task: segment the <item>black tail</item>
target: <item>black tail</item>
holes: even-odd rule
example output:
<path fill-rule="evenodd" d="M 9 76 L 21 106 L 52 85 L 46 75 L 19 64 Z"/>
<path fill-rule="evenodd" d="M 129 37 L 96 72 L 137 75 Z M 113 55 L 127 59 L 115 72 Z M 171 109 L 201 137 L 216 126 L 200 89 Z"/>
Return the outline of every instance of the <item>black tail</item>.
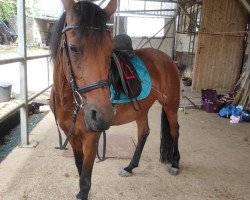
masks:
<path fill-rule="evenodd" d="M 160 160 L 162 163 L 166 163 L 167 162 L 171 163 L 173 159 L 173 140 L 170 134 L 170 128 L 167 116 L 164 110 L 165 109 L 162 109 L 161 120 L 161 135 L 160 152 Z"/>

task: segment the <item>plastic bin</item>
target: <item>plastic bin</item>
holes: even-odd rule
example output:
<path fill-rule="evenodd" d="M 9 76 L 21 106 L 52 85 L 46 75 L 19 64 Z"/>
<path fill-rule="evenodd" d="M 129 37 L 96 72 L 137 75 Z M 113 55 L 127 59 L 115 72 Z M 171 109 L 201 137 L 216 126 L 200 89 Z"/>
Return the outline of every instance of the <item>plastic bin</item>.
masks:
<path fill-rule="evenodd" d="M 1 82 L 0 83 L 0 103 L 3 102 L 10 101 L 11 97 L 11 93 L 12 85 L 11 83 Z"/>
<path fill-rule="evenodd" d="M 217 97 L 217 91 L 214 89 L 203 89 L 202 91 L 201 89 L 202 95 L 202 107 L 204 111 L 208 112 L 210 112 L 208 113 L 217 112 L 219 108 L 220 109 L 223 104 L 223 103 L 218 100 Z"/>

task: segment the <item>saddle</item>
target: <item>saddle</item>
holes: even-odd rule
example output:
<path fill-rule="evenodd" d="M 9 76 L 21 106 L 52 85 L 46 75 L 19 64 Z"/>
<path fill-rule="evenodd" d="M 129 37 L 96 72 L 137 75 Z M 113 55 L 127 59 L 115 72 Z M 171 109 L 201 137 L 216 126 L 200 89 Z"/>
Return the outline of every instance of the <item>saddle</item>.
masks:
<path fill-rule="evenodd" d="M 111 83 L 113 86 L 115 90 L 115 100 L 119 100 L 120 98 L 121 93 L 124 93 L 131 101 L 132 102 L 133 100 L 137 101 L 137 99 L 136 99 L 140 94 L 142 90 L 141 80 L 140 79 L 135 68 L 132 63 L 131 64 L 130 58 L 133 54 L 132 42 L 130 37 L 128 35 L 122 34 L 124 35 L 119 35 L 114 38 L 114 42 L 115 46 L 113 54 L 111 60 L 111 64 L 110 68 L 111 70 L 110 77 Z"/>
<path fill-rule="evenodd" d="M 116 36 L 113 39 L 114 45 L 114 49 L 117 51 L 123 52 L 129 54 L 127 55 L 132 55 L 134 50 L 133 50 L 131 37 L 125 34 L 121 34 Z"/>

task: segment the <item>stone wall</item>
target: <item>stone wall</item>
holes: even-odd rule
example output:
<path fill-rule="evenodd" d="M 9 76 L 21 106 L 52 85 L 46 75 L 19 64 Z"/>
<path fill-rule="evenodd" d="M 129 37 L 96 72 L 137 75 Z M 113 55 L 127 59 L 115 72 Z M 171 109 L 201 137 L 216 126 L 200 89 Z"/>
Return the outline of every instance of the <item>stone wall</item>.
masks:
<path fill-rule="evenodd" d="M 37 46 L 46 45 L 46 47 L 49 43 L 49 39 L 51 34 L 51 30 L 54 22 L 42 19 L 39 19 L 30 17 L 26 17 L 26 35 L 27 45 L 28 47 L 33 46 Z M 17 29 L 18 24 L 17 19 L 15 16 L 12 20 L 10 20 L 11 25 L 18 34 L 18 27 Z"/>

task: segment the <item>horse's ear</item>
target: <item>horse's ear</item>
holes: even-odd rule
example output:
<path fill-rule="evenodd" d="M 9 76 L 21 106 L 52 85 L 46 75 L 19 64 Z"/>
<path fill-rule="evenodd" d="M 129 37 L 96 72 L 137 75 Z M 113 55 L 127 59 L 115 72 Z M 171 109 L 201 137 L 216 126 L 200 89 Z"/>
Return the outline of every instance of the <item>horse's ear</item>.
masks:
<path fill-rule="evenodd" d="M 105 6 L 104 10 L 107 14 L 109 18 L 110 18 L 113 13 L 114 15 L 115 10 L 116 12 L 117 6 L 117 0 L 110 0 L 110 1 L 106 7 Z"/>
<path fill-rule="evenodd" d="M 74 8 L 75 4 L 76 4 L 74 0 L 61 0 L 64 7 L 64 10 L 67 12 L 73 11 L 71 10 Z"/>

